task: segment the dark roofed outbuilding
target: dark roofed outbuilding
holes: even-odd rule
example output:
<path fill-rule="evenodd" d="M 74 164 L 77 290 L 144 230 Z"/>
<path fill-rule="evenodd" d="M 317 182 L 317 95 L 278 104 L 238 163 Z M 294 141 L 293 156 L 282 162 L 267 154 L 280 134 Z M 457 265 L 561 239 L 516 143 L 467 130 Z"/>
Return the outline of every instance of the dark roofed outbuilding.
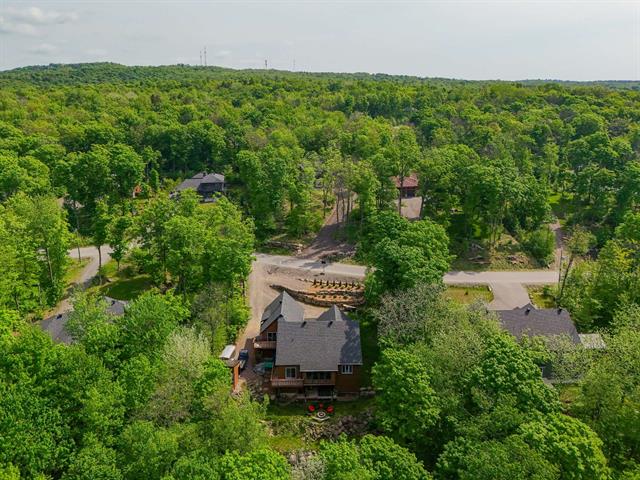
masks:
<path fill-rule="evenodd" d="M 502 310 L 496 311 L 499 317 L 502 327 L 514 336 L 519 340 L 524 336 L 534 337 L 539 336 L 544 337 L 567 336 L 576 344 L 580 344 L 580 338 L 574 324 L 568 311 L 562 308 L 554 309 L 536 309 L 532 304 L 528 304 L 522 307 L 511 310 Z"/>

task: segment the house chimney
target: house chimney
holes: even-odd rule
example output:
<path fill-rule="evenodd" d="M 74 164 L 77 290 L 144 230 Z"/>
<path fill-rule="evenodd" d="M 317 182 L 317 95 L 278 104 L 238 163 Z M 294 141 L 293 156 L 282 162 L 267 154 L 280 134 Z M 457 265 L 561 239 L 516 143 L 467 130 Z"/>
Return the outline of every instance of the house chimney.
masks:
<path fill-rule="evenodd" d="M 304 327 L 306 324 L 307 323 L 306 320 L 303 320 L 302 325 L 301 323 L 301 327 Z"/>
<path fill-rule="evenodd" d="M 557 313 L 560 314 L 561 314 L 563 309 L 560 307 L 557 309 Z"/>
<path fill-rule="evenodd" d="M 527 307 L 525 311 L 525 315 L 528 315 L 530 313 L 531 309 L 530 307 Z"/>
<path fill-rule="evenodd" d="M 329 328 L 332 324 L 334 322 L 332 321 L 334 320 L 330 320 L 328 323 Z"/>

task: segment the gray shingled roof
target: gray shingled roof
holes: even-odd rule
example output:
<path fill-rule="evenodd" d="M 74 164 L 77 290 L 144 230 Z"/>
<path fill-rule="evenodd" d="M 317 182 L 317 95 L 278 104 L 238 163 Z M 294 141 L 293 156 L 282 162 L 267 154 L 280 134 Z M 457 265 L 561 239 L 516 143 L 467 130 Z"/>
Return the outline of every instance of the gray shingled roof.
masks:
<path fill-rule="evenodd" d="M 261 320 L 260 331 L 261 333 L 275 321 L 280 318 L 283 318 L 285 322 L 302 322 L 304 317 L 304 312 L 303 307 L 290 296 L 287 292 L 283 291 L 265 310 Z M 284 322 L 280 322 L 278 330 Z"/>
<path fill-rule="evenodd" d="M 321 314 L 317 319 L 317 321 L 344 321 L 351 320 L 346 315 L 342 313 L 340 309 L 334 305 Z"/>
<path fill-rule="evenodd" d="M 225 179 L 224 175 L 221 174 L 200 172 L 188 179 L 186 179 L 176 187 L 176 191 L 182 191 L 191 188 L 197 190 L 201 183 L 224 183 Z"/>
<path fill-rule="evenodd" d="M 196 190 L 200 184 L 202 180 L 201 178 L 190 178 L 185 180 L 176 187 L 176 191 L 183 191 L 190 188 Z"/>
<path fill-rule="evenodd" d="M 119 300 L 106 296 L 105 295 L 104 299 L 107 304 L 107 312 L 111 314 L 116 316 L 120 316 L 124 315 L 126 306 L 127 308 L 128 302 L 126 301 Z"/>
<path fill-rule="evenodd" d="M 51 338 L 56 342 L 67 344 L 71 344 L 73 340 L 66 329 L 66 325 L 69 318 L 70 311 L 66 311 L 42 320 L 40 324 L 41 329 L 50 335 Z M 106 303 L 106 312 L 114 316 L 123 316 L 128 302 L 114 299 L 105 295 L 104 300 Z"/>
<path fill-rule="evenodd" d="M 549 337 L 564 335 L 568 336 L 576 344 L 580 343 L 580 339 L 578 333 L 569 313 L 564 309 L 536 309 L 533 305 L 529 304 L 523 307 L 510 310 L 501 310 L 496 312 L 504 329 L 520 340 L 524 334 L 530 337 L 540 336 Z"/>
<path fill-rule="evenodd" d="M 323 320 L 319 319 L 293 323 L 289 322 L 279 322 L 278 327 L 278 335 L 275 366 L 293 365 L 299 365 L 301 371 L 337 371 L 339 366 L 343 364 L 362 365 L 362 358 L 359 323 L 350 320 L 338 310 L 338 316 L 342 320 Z M 322 315 L 332 316 L 336 313 L 328 313 L 338 309 L 333 307 Z"/>
<path fill-rule="evenodd" d="M 225 179 L 224 175 L 221 174 L 211 173 L 209 174 L 208 174 L 202 179 L 201 183 L 224 183 Z"/>

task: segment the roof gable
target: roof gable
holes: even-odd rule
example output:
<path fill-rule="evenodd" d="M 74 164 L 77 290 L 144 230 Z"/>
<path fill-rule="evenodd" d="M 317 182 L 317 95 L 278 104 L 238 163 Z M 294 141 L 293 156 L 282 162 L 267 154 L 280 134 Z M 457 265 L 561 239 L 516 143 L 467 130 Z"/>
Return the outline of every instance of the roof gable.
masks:
<path fill-rule="evenodd" d="M 304 317 L 304 311 L 301 305 L 292 298 L 287 292 L 284 291 L 269 304 L 265 310 L 261 319 L 260 330 L 261 333 L 273 323 L 281 318 L 285 320 L 285 322 L 302 322 Z"/>
<path fill-rule="evenodd" d="M 319 316 L 316 321 L 350 321 L 349 317 L 342 312 L 336 305 L 334 305 L 328 309 Z"/>
<path fill-rule="evenodd" d="M 263 314 L 261 321 L 260 332 L 264 332 L 269 326 L 280 319 L 285 321 L 278 322 L 278 329 L 275 365 L 279 366 L 292 365 L 298 365 L 301 371 L 337 371 L 340 365 L 346 364 L 355 365 L 362 365 L 362 358 L 360 332 L 359 324 L 353 321 L 334 305 L 327 310 L 316 320 L 304 320 L 304 311 L 301 305 L 284 291 L 268 305 Z"/>

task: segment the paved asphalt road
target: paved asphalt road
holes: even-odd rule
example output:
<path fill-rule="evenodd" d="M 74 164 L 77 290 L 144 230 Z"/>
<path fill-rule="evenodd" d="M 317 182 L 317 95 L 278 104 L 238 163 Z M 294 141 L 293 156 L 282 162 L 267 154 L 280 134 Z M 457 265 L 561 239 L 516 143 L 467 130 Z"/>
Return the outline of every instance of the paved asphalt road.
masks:
<path fill-rule="evenodd" d="M 489 308 L 496 310 L 517 308 L 530 302 L 525 285 L 537 285 L 552 284 L 558 281 L 558 272 L 554 270 L 532 270 L 530 271 L 494 271 L 474 272 L 456 271 L 448 272 L 443 279 L 446 284 L 455 285 L 488 285 L 493 292 L 494 300 L 489 304 Z M 256 254 L 256 263 L 263 265 L 270 265 L 306 271 L 319 274 L 348 276 L 363 279 L 366 273 L 366 267 L 355 265 L 336 263 L 328 263 L 324 264 L 320 261 L 280 255 Z"/>
<path fill-rule="evenodd" d="M 446 273 L 443 280 L 446 284 L 455 285 L 488 285 L 493 292 L 494 300 L 489 304 L 489 308 L 496 310 L 513 308 L 525 305 L 529 300 L 525 285 L 544 284 L 556 283 L 558 276 L 557 270 L 534 270 L 532 271 L 496 271 L 474 272 L 453 271 Z M 281 255 L 272 255 L 257 253 L 254 265 L 254 270 L 258 270 L 264 267 L 275 266 L 296 270 L 306 271 L 317 274 L 345 276 L 359 279 L 363 279 L 366 273 L 366 267 L 351 264 L 333 263 Z M 97 274 L 98 268 L 98 250 L 94 247 L 84 247 L 80 249 L 81 258 L 90 258 L 89 264 L 84 268 L 76 282 L 82 288 L 86 288 Z M 68 311 L 72 308 L 68 298 L 64 298 L 48 315 L 49 318 Z M 48 321 L 42 326 L 51 333 L 54 338 L 59 335 L 64 325 L 59 325 L 54 321 Z M 103 264 L 110 261 L 111 248 L 105 245 L 102 249 L 102 260 Z M 252 300 L 252 307 L 264 307 L 266 300 L 260 297 Z M 69 257 L 77 258 L 77 248 L 69 251 Z M 248 335 L 243 335 L 240 344 L 246 341 Z M 257 271 L 251 274 L 257 277 Z M 252 331 L 248 334 L 256 334 Z M 257 298 L 259 294 L 255 292 Z"/>

